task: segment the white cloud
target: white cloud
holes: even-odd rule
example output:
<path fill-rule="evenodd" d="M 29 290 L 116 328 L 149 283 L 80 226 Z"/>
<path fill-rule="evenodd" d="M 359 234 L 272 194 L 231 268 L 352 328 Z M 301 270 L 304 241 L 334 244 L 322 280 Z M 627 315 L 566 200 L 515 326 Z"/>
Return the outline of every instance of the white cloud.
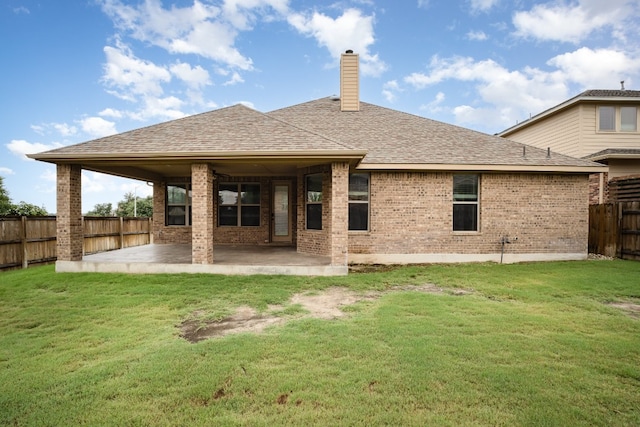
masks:
<path fill-rule="evenodd" d="M 470 0 L 470 6 L 472 11 L 477 12 L 485 12 L 489 10 L 493 7 L 498 4 L 500 0 Z"/>
<path fill-rule="evenodd" d="M 108 121 L 100 117 L 88 117 L 79 121 L 80 124 L 83 131 L 93 137 L 102 137 L 115 134 L 117 133 L 116 127 L 114 122 Z"/>
<path fill-rule="evenodd" d="M 53 143 L 48 145 L 40 143 L 31 143 L 25 140 L 13 140 L 6 145 L 10 152 L 24 160 L 32 160 L 26 157 L 27 154 L 32 154 L 50 150 L 64 146 L 59 143 Z"/>
<path fill-rule="evenodd" d="M 469 31 L 466 35 L 466 36 L 469 40 L 476 41 L 483 41 L 488 39 L 488 36 L 482 31 Z"/>
<path fill-rule="evenodd" d="M 251 29 L 256 19 L 256 14 L 260 13 L 265 21 L 273 20 L 277 18 L 269 14 L 270 9 L 275 10 L 279 16 L 284 15 L 288 12 L 288 0 L 225 0 L 223 6 L 223 15 L 234 27 L 243 30 Z"/>
<path fill-rule="evenodd" d="M 196 54 L 230 66 L 245 70 L 252 70 L 252 61 L 241 54 L 234 46 L 238 32 L 234 26 L 226 20 L 220 7 L 195 0 L 192 6 L 180 8 L 174 5 L 169 9 L 164 9 L 160 0 L 148 0 L 136 7 L 126 5 L 118 0 L 103 0 L 103 9 L 114 21 L 117 27 L 122 31 L 130 33 L 133 38 L 158 46 L 174 54 Z M 253 4 L 263 7 L 267 4 L 280 2 L 250 1 L 228 2 L 228 10 L 235 22 L 240 23 L 240 6 L 248 6 L 242 9 L 250 9 Z M 248 23 L 248 18 L 242 22 Z"/>
<path fill-rule="evenodd" d="M 104 50 L 106 56 L 107 62 L 104 67 L 104 71 L 103 80 L 107 86 L 115 89 L 114 94 L 125 100 L 133 100 L 138 96 L 142 95 L 147 96 L 158 96 L 163 93 L 162 84 L 171 81 L 171 74 L 165 67 L 159 66 L 149 61 L 142 60 L 136 57 L 127 46 L 117 41 L 116 47 L 106 46 Z"/>
<path fill-rule="evenodd" d="M 13 12 L 16 14 L 30 14 L 30 10 L 27 8 L 23 6 L 21 6 L 13 8 Z"/>
<path fill-rule="evenodd" d="M 98 115 L 105 117 L 110 117 L 115 119 L 119 119 L 123 117 L 124 117 L 124 113 L 122 111 L 113 109 L 111 108 L 105 108 L 105 109 L 99 112 Z"/>
<path fill-rule="evenodd" d="M 420 8 L 427 9 L 430 5 L 430 0 L 418 0 L 418 8 Z"/>
<path fill-rule="evenodd" d="M 75 135 L 77 132 L 77 128 L 74 126 L 69 125 L 65 123 L 51 123 L 52 127 L 62 136 L 66 137 Z"/>
<path fill-rule="evenodd" d="M 170 67 L 170 72 L 188 85 L 191 88 L 197 89 L 211 84 L 209 73 L 199 65 L 192 67 L 189 63 L 178 62 Z"/>
<path fill-rule="evenodd" d="M 234 72 L 229 80 L 227 80 L 224 84 L 223 82 L 223 86 L 228 86 L 233 85 L 244 82 L 244 80 L 240 75 L 239 73 L 235 72 Z"/>
<path fill-rule="evenodd" d="M 290 14 L 287 21 L 298 31 L 302 34 L 316 39 L 318 45 L 326 48 L 337 63 L 342 53 L 347 49 L 351 49 L 360 56 L 360 65 L 362 73 L 366 75 L 378 76 L 387 69 L 387 65 L 375 54 L 370 53 L 369 48 L 375 42 L 373 26 L 375 16 L 364 16 L 360 10 L 351 8 L 344 11 L 342 15 L 334 19 L 334 18 L 315 11 L 310 17 L 299 13 Z"/>
<path fill-rule="evenodd" d="M 549 60 L 547 64 L 557 67 L 567 78 L 585 88 L 603 89 L 616 88 L 620 80 L 625 80 L 630 84 L 633 80 L 633 76 L 640 76 L 640 57 L 634 58 L 623 52 L 612 49 L 598 49 L 594 50 L 584 47 L 575 51 L 559 55 Z"/>
<path fill-rule="evenodd" d="M 439 113 L 444 110 L 441 104 L 445 101 L 446 97 L 443 92 L 438 92 L 433 100 L 427 104 L 419 106 L 422 111 L 427 111 L 430 113 Z"/>
<path fill-rule="evenodd" d="M 12 175 L 16 173 L 11 169 L 6 167 L 5 167 L 0 167 L 0 175 Z"/>
<path fill-rule="evenodd" d="M 402 91 L 399 84 L 398 84 L 397 80 L 392 80 L 384 83 L 382 92 L 383 96 L 387 99 L 388 102 L 393 103 L 397 98 L 397 93 Z"/>
<path fill-rule="evenodd" d="M 113 182 L 113 177 L 103 174 L 94 172 L 84 171 L 83 169 L 82 173 L 81 184 L 83 193 L 101 193 L 106 191 L 110 186 L 112 180 Z"/>
<path fill-rule="evenodd" d="M 556 3 L 536 4 L 531 10 L 516 12 L 513 17 L 513 23 L 516 29 L 515 35 L 525 38 L 529 37 L 545 41 L 557 41 L 575 43 L 580 42 L 596 31 L 609 28 L 616 37 L 621 38 L 626 31 L 637 31 L 637 27 L 625 25 L 625 20 L 633 14 L 633 9 L 638 6 L 635 0 L 609 0 L 605 2 L 598 0 L 580 0 L 574 3 L 567 4 L 563 3 Z"/>
<path fill-rule="evenodd" d="M 448 80 L 456 80 L 475 84 L 479 99 L 474 101 L 487 106 L 483 109 L 466 105 L 452 109 L 458 123 L 500 126 L 504 126 L 514 123 L 516 119 L 532 112 L 540 111 L 565 99 L 568 94 L 567 81 L 561 72 L 543 72 L 537 69 L 528 67 L 521 70 L 511 71 L 492 60 L 475 61 L 472 57 L 455 57 L 444 59 L 434 56 L 429 66 L 430 72 L 426 74 L 420 73 L 413 73 L 405 78 L 405 82 L 419 89 Z"/>
<path fill-rule="evenodd" d="M 180 118 L 186 115 L 180 110 L 185 103 L 180 99 L 174 96 L 162 97 L 149 97 L 144 100 L 142 108 L 136 112 L 129 113 L 128 116 L 135 120 L 144 121 L 154 118 L 166 119 L 171 120 Z"/>

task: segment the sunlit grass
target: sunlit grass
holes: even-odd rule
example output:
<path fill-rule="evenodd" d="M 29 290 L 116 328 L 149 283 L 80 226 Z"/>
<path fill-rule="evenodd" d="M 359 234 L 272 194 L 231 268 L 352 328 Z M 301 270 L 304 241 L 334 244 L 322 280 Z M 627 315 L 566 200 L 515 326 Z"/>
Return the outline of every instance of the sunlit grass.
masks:
<path fill-rule="evenodd" d="M 640 425 L 640 320 L 606 303 L 617 301 L 640 303 L 640 264 L 620 260 L 510 265 L 482 264 L 418 266 L 332 278 L 313 278 L 270 276 L 235 277 L 196 275 L 55 274 L 50 266 L 0 274 L 0 425 L 474 425 Z M 346 309 L 350 315 L 337 321 L 304 318 L 304 308 L 287 302 L 293 294 L 341 286 L 360 292 L 426 283 L 472 291 L 464 295 L 396 291 L 382 293 L 379 299 L 362 301 Z M 230 314 L 239 306 L 249 306 L 268 314 L 272 305 L 283 307 L 270 310 L 291 320 L 259 334 L 243 333 L 192 344 L 179 337 L 179 324 L 197 312 L 214 321 Z"/>

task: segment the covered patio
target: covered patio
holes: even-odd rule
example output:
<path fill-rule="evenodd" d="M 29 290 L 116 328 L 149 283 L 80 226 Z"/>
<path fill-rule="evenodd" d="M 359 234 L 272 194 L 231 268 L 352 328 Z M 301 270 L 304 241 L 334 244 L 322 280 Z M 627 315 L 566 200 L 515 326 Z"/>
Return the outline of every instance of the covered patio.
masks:
<path fill-rule="evenodd" d="M 215 245 L 215 264 L 192 264 L 192 246 L 188 244 L 151 244 L 83 256 L 81 261 L 57 261 L 56 270 L 60 272 L 97 272 L 120 273 L 155 274 L 166 273 L 171 274 L 182 273 L 233 274 L 249 275 L 260 274 L 321 276 L 346 275 L 348 267 L 331 265 L 331 257 L 311 255 L 297 252 L 295 248 L 290 246 L 247 246 Z"/>

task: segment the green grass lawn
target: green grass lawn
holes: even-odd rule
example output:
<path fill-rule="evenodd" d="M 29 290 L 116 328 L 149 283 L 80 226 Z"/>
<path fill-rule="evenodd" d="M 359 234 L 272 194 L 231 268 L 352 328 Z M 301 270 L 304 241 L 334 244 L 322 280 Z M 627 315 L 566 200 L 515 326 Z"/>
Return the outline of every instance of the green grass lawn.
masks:
<path fill-rule="evenodd" d="M 482 264 L 419 266 L 330 278 L 267 276 L 234 277 L 202 275 L 55 274 L 52 266 L 0 273 L 0 425 L 91 425 L 239 425 L 262 426 L 289 425 L 422 425 L 640 426 L 640 318 L 609 304 L 618 301 L 640 305 L 640 262 L 587 261 L 512 265 Z M 280 304 L 291 320 L 259 334 L 245 333 L 191 343 L 179 337 L 179 324 L 198 312 L 208 319 L 222 319 L 244 305 L 266 312 L 270 304 Z M 334 321 L 300 317 L 300 306 L 286 306 L 292 294 L 340 286 L 362 293 L 424 283 L 469 290 L 468 294 L 393 291 L 345 308 L 350 315 Z"/>

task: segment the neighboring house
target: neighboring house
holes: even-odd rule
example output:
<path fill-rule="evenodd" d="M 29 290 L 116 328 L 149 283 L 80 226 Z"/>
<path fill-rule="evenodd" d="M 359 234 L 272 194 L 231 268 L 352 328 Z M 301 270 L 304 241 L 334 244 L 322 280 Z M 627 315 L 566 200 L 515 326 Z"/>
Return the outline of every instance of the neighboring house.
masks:
<path fill-rule="evenodd" d="M 358 55 L 348 51 L 341 59 L 341 97 L 328 97 L 266 113 L 237 105 L 30 156 L 57 165 L 58 259 L 66 263 L 82 260 L 81 169 L 153 182 L 154 211 L 153 220 L 154 243 L 191 243 L 193 264 L 215 264 L 214 245 L 292 245 L 300 253 L 327 256 L 340 274 L 346 273 L 348 263 L 405 263 L 501 261 L 504 249 L 504 262 L 587 258 L 588 236 L 588 176 L 607 167 L 500 138 L 359 101 Z"/>
<path fill-rule="evenodd" d="M 640 110 L 640 91 L 632 90 L 624 90 L 624 85 L 621 90 L 588 90 L 568 100 L 506 130 L 497 135 L 516 141 L 545 149 L 549 146 L 552 151 L 576 157 L 599 162 L 608 165 L 610 171 L 592 175 L 590 179 L 590 204 L 605 203 L 609 201 L 623 200 L 624 186 L 631 188 L 637 186 L 634 197 L 640 197 L 640 185 L 634 184 L 640 177 L 640 130 L 638 126 Z M 612 190 L 611 199 L 609 195 L 610 186 Z"/>

